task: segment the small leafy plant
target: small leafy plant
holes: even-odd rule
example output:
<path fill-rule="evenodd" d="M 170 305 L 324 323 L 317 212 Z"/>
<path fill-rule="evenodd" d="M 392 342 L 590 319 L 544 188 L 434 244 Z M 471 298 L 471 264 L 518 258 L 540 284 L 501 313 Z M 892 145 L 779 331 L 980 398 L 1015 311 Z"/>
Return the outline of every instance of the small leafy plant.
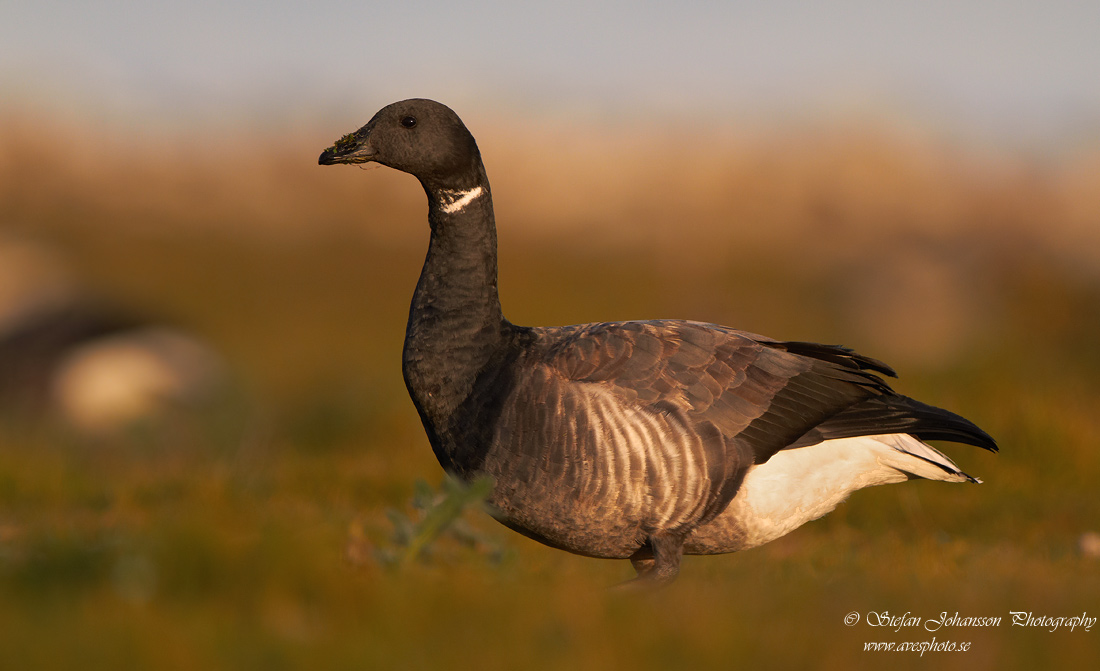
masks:
<path fill-rule="evenodd" d="M 412 512 L 408 514 L 396 509 L 387 509 L 387 516 L 393 526 L 389 547 L 376 547 L 375 556 L 384 565 L 396 568 L 416 560 L 430 562 L 440 554 L 443 546 L 453 544 L 472 550 L 487 557 L 494 564 L 499 564 L 504 558 L 504 551 L 496 542 L 474 528 L 462 515 L 469 509 L 484 509 L 484 501 L 492 491 L 493 481 L 487 475 L 468 483 L 446 475 L 436 490 L 423 480 L 416 481 L 411 504 Z"/>

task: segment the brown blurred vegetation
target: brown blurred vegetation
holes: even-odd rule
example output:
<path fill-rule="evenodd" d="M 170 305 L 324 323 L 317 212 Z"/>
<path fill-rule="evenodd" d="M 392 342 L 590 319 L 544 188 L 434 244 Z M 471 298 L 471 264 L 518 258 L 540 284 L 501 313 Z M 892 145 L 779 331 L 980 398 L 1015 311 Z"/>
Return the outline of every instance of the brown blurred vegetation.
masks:
<path fill-rule="evenodd" d="M 615 599 L 602 588 L 629 576 L 627 563 L 583 559 L 540 547 L 475 514 L 469 522 L 512 550 L 500 566 L 464 548 L 442 549 L 434 561 L 392 574 L 371 557 L 390 532 L 384 509 L 405 507 L 416 479 L 441 476 L 401 383 L 399 354 L 407 308 L 428 237 L 422 191 L 412 178 L 386 169 L 319 168 L 315 157 L 332 139 L 354 127 L 221 130 L 159 135 L 143 129 L 102 129 L 61 116 L 7 110 L 0 119 L 0 230 L 60 249 L 90 291 L 123 305 L 186 324 L 216 345 L 237 373 L 239 389 L 209 408 L 118 436 L 81 437 L 57 422 L 4 417 L 0 437 L 0 649 L 30 667 L 271 668 L 722 668 L 761 663 L 838 668 L 880 663 L 862 641 L 932 639 L 924 630 L 883 631 L 841 623 L 848 611 L 1006 616 L 1009 609 L 1056 615 L 1100 614 L 1100 562 L 1076 549 L 1081 534 L 1099 528 L 1100 428 L 1100 148 L 1033 157 L 961 145 L 900 125 L 856 123 L 797 129 L 708 129 L 700 125 L 527 123 L 464 115 L 480 143 L 494 191 L 501 246 L 501 291 L 506 315 L 515 323 L 546 324 L 679 316 L 717 322 L 778 337 L 844 343 L 899 368 L 899 390 L 972 417 L 1003 444 L 1000 457 L 948 445 L 961 467 L 987 480 L 982 487 L 919 483 L 860 492 L 833 514 L 763 548 L 732 556 L 688 559 L 678 584 L 645 600 Z M 890 656 L 891 666 L 1028 668 L 1096 664 L 1100 632 L 1027 630 L 1005 627 L 940 631 L 936 640 L 974 641 L 970 652 Z"/>

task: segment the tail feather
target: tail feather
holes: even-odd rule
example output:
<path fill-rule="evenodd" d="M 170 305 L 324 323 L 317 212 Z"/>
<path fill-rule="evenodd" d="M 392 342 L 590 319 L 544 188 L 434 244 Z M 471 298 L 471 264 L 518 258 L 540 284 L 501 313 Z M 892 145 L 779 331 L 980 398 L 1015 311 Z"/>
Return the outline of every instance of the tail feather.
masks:
<path fill-rule="evenodd" d="M 896 458 L 887 459 L 889 465 L 899 470 L 921 478 L 960 482 L 967 481 L 974 483 L 982 483 L 981 479 L 965 473 L 945 454 L 909 434 L 893 434 L 873 437 L 897 451 Z"/>

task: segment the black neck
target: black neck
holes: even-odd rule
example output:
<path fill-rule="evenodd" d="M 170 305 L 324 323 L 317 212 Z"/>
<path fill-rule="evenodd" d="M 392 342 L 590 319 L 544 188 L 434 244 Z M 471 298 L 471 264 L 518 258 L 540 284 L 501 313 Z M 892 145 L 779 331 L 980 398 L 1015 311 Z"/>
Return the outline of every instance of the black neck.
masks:
<path fill-rule="evenodd" d="M 412 302 L 404 347 L 404 375 L 409 391 L 431 434 L 446 431 L 451 414 L 469 394 L 477 377 L 500 346 L 505 326 L 497 291 L 497 248 L 495 224 L 489 185 L 483 168 L 478 161 L 477 169 L 462 179 L 452 179 L 445 185 L 422 180 L 429 201 L 430 245 Z"/>

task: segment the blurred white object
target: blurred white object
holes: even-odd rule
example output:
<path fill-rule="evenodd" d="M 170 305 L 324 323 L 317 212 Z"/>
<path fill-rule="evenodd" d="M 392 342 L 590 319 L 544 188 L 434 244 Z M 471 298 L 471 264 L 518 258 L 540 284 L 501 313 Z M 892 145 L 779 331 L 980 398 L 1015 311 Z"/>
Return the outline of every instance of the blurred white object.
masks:
<path fill-rule="evenodd" d="M 92 433 L 114 430 L 209 397 L 226 377 L 224 366 L 213 350 L 193 335 L 151 319 L 120 312 L 83 296 L 58 256 L 41 245 L 0 235 L 0 410 L 16 416 L 39 416 L 43 413 L 59 415 L 70 424 Z"/>
<path fill-rule="evenodd" d="M 156 414 L 170 407 L 185 405 L 199 400 L 214 390 L 222 376 L 222 365 L 210 349 L 191 336 L 167 327 L 152 327 L 128 331 L 96 339 L 72 349 L 55 368 L 50 386 L 54 405 L 69 422 L 87 431 L 101 431 L 127 425 Z"/>
<path fill-rule="evenodd" d="M 1094 559 L 1100 559 L 1100 533 L 1091 531 L 1082 533 L 1079 538 L 1078 545 L 1078 550 L 1082 556 Z"/>

